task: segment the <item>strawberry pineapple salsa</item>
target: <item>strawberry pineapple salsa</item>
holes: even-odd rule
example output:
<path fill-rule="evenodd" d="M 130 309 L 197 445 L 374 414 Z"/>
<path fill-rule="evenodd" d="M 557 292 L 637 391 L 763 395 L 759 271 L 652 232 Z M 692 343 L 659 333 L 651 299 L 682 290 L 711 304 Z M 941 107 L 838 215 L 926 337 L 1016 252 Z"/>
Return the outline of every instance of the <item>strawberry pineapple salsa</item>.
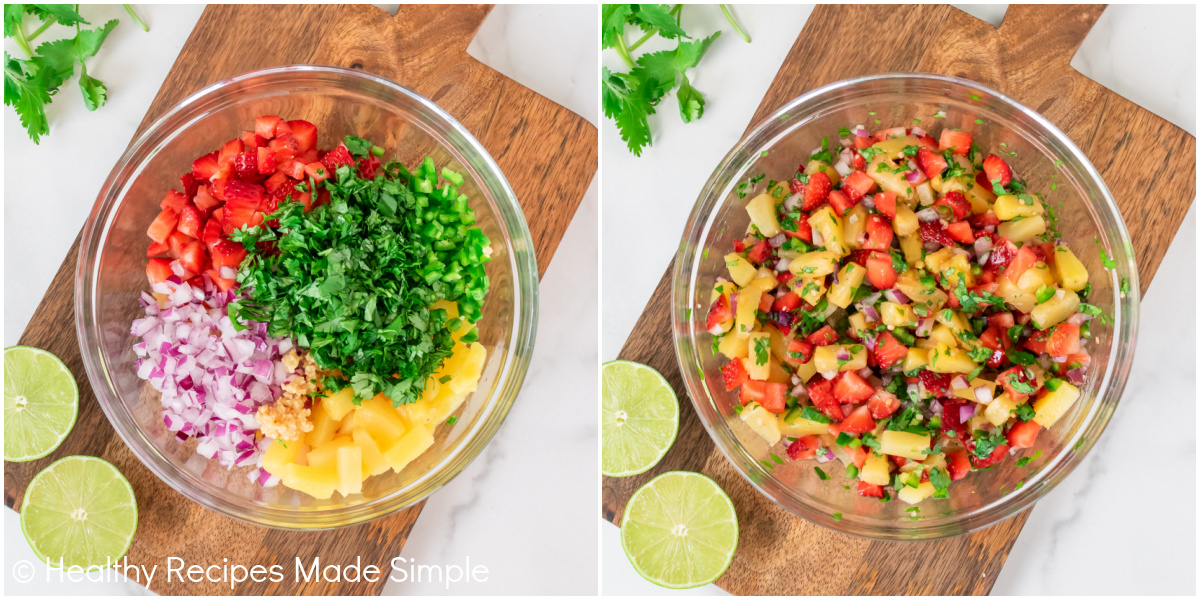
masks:
<path fill-rule="evenodd" d="M 463 176 L 444 167 L 439 173 L 430 157 L 412 171 L 399 162 L 380 160 L 385 150 L 353 135 L 327 151 L 317 148 L 317 128 L 310 123 L 267 116 L 256 119 L 255 128 L 200 159 L 181 178 L 183 191 L 169 190 L 150 228 L 147 273 L 152 291 L 141 294 L 145 316 L 132 324 L 138 373 L 161 393 L 164 424 L 181 442 L 196 438 L 196 452 L 226 467 L 252 467 L 247 477 L 266 488 L 280 483 L 320 499 L 360 493 L 365 479 L 390 470 L 399 472 L 433 445 L 436 427 L 447 422 L 478 384 L 486 355 L 475 328 L 489 284 L 482 265 L 490 259 L 490 242 L 477 225 L 466 196 L 459 192 Z"/>
<path fill-rule="evenodd" d="M 722 370 L 725 389 L 740 394 L 739 416 L 771 445 L 783 444 L 790 459 L 842 460 L 860 495 L 916 503 L 931 497 L 947 497 L 950 484 L 1032 446 L 1040 430 L 1051 427 L 1077 400 L 1090 359 L 1084 346 L 1090 320 L 1101 311 L 1085 302 L 1090 288 L 1087 269 L 1055 232 L 1053 210 L 1017 179 L 1004 159 L 981 151 L 968 133 L 946 128 L 937 139 L 918 129 L 896 128 L 870 132 L 860 127 L 842 130 L 841 148 L 834 154 L 827 139 L 790 182 L 771 182 L 745 205 L 752 225 L 724 259 L 730 279 L 718 278 L 705 324 L 713 337 L 714 352 L 729 358 Z"/>

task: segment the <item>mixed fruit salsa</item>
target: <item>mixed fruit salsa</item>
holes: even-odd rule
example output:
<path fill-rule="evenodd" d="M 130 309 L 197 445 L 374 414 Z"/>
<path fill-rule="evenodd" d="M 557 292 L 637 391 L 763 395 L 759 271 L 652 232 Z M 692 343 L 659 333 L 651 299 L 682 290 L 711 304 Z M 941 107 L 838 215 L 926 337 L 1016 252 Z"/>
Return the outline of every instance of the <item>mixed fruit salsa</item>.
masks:
<path fill-rule="evenodd" d="M 984 153 L 966 132 L 946 128 L 937 139 L 919 129 L 893 128 L 870 132 L 860 126 L 841 129 L 840 147 L 831 148 L 828 137 L 790 182 L 770 182 L 745 205 L 752 224 L 724 258 L 730 279 L 718 278 L 706 320 L 715 353 L 728 358 L 722 369 L 725 390 L 740 393 L 739 416 L 771 445 L 784 444 L 788 459 L 842 460 L 860 495 L 916 503 L 930 497 L 946 497 L 950 483 L 1033 446 L 1040 429 L 1052 427 L 1078 398 L 1090 360 L 1084 344 L 1089 335 L 1089 321 L 1101 311 L 1088 303 L 1088 271 L 1056 232 L 1053 208 L 1017 178 L 1003 157 Z"/>
<path fill-rule="evenodd" d="M 489 283 L 483 269 L 492 251 L 461 188 L 463 176 L 447 168 L 438 171 L 429 157 L 411 171 L 398 161 L 383 162 L 384 149 L 352 135 L 328 150 L 317 148 L 318 130 L 310 122 L 263 115 L 241 137 L 196 160 L 180 179 L 182 191 L 169 189 L 150 228 L 147 271 L 151 291 L 141 293 L 145 316 L 132 322 L 138 374 L 161 393 L 163 423 L 181 442 L 196 439 L 195 451 L 227 468 L 252 466 L 247 477 L 265 487 L 282 484 L 320 499 L 361 493 L 364 480 L 392 469 L 398 473 L 434 443 L 434 431 L 442 422 L 453 424 L 455 411 L 479 383 L 486 354 L 475 327 Z"/>

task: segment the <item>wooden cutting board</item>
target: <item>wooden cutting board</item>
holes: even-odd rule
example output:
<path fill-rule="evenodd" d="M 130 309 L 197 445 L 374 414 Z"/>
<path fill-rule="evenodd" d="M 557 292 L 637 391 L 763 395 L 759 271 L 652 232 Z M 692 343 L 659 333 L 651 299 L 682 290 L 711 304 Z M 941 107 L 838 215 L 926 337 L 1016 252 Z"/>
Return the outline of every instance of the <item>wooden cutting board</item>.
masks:
<path fill-rule="evenodd" d="M 466 55 L 466 48 L 492 7 L 481 5 L 403 6 L 395 17 L 369 5 L 211 6 L 205 10 L 142 122 L 138 133 L 186 96 L 214 82 L 257 69 L 288 64 L 332 65 L 360 69 L 392 79 L 433 100 L 462 123 L 497 161 L 522 204 L 535 245 L 539 276 L 544 273 L 598 166 L 597 132 L 589 122 Z M 18 511 L 29 479 L 57 459 L 74 454 L 95 455 L 113 462 L 129 479 L 139 500 L 140 525 L 127 561 L 159 570 L 149 589 L 160 594 L 326 594 L 349 595 L 379 594 L 390 573 L 389 560 L 399 554 L 424 504 L 357 527 L 326 532 L 288 532 L 247 525 L 202 508 L 161 482 L 134 457 L 106 420 L 87 381 L 75 333 L 73 280 L 79 241 L 78 237 L 19 342 L 49 350 L 64 360 L 80 384 L 80 411 L 74 431 L 52 455 L 37 461 L 5 464 L 5 503 Z M 281 583 L 244 583 L 231 590 L 229 584 L 167 582 L 165 570 L 168 556 L 180 557 L 188 564 L 209 564 L 282 565 L 287 578 Z M 350 565 L 361 555 L 362 565 L 377 565 L 384 574 L 377 583 L 296 583 L 292 574 L 296 556 L 309 565 L 316 556 L 325 564 Z"/>
<path fill-rule="evenodd" d="M 1195 137 L 1081 75 L 1068 64 L 1105 6 L 1010 6 L 999 29 L 949 6 L 820 5 L 812 13 L 749 125 L 754 126 L 791 99 L 822 85 L 856 76 L 887 72 L 933 72 L 968 78 L 995 89 L 1039 111 L 1078 144 L 1100 172 L 1119 204 L 1133 240 L 1143 295 L 1195 195 Z M 839 534 L 790 514 L 756 491 L 714 446 L 691 406 L 684 406 L 677 442 L 656 468 L 636 478 L 603 478 L 602 516 L 618 525 L 630 494 L 654 476 L 672 470 L 700 471 L 714 478 L 729 493 L 737 509 L 741 529 L 738 552 L 730 569 L 715 583 L 731 593 L 753 595 L 952 595 L 989 593 L 1029 511 L 984 530 L 950 539 L 926 542 L 882 542 Z M 673 267 L 669 267 L 619 356 L 657 368 L 674 387 L 683 403 L 689 403 L 670 340 L 670 280 Z"/>

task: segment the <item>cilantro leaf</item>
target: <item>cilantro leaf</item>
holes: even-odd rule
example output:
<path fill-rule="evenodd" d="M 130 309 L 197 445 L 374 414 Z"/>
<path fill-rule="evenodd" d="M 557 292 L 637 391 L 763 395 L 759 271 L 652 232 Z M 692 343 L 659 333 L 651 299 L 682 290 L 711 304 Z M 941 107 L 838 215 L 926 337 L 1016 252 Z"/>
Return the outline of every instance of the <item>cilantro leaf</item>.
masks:
<path fill-rule="evenodd" d="M 622 139 L 635 156 L 640 156 L 643 148 L 651 143 L 648 116 L 655 113 L 654 107 L 642 94 L 638 81 L 631 78 L 630 74 L 613 73 L 605 66 L 602 70 L 604 84 L 602 96 L 602 104 L 606 116 L 615 120 Z"/>
<path fill-rule="evenodd" d="M 107 90 L 105 85 L 100 81 L 89 76 L 85 65 L 81 65 L 81 72 L 79 80 L 79 84 L 84 100 L 86 108 L 90 111 L 93 111 L 105 104 L 107 99 Z"/>
<path fill-rule="evenodd" d="M 948 473 L 939 467 L 933 467 L 929 473 L 929 480 L 936 490 L 932 497 L 939 498 L 948 498 L 948 489 L 951 480 Z"/>
<path fill-rule="evenodd" d="M 638 25 L 642 30 L 647 32 L 656 29 L 658 35 L 666 39 L 685 38 L 689 37 L 683 29 L 679 26 L 667 5 L 653 4 L 640 4 L 638 5 L 626 5 L 633 7 L 629 15 L 628 21 Z"/>
<path fill-rule="evenodd" d="M 703 114 L 705 105 L 705 101 L 703 95 L 691 86 L 690 82 L 686 75 L 682 75 L 680 86 L 676 94 L 679 105 L 681 117 L 685 123 L 689 123 L 700 118 Z"/>

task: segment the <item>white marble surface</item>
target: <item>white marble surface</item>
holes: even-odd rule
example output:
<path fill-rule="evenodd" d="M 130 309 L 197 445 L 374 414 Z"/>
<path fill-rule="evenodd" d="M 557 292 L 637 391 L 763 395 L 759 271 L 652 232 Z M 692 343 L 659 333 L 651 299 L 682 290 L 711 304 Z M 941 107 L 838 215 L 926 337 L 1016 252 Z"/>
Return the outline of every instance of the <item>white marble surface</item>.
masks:
<path fill-rule="evenodd" d="M 598 186 L 594 180 L 542 281 L 539 334 L 531 368 L 520 397 L 496 438 L 469 468 L 430 499 L 400 556 L 425 564 L 486 565 L 489 570 L 488 582 L 445 586 L 389 582 L 385 594 L 594 594 L 597 588 L 596 465 L 598 461 L 595 405 L 591 390 L 596 389 L 597 333 L 597 281 Z M 5 346 L 15 344 L 83 221 L 105 176 L 132 135 L 201 12 L 198 6 L 141 6 L 139 11 L 152 27 L 147 35 L 123 21 L 98 57 L 89 62 L 89 71 L 109 84 L 110 104 L 92 115 L 86 112 L 72 83 L 51 106 L 52 134 L 37 148 L 26 139 L 9 107 L 5 107 Z M 595 122 L 598 114 L 596 8 L 592 6 L 498 6 L 489 17 L 469 49 L 472 56 Z M 42 584 L 17 587 L 11 569 L 18 560 L 36 561 L 22 537 L 17 513 L 6 508 L 4 517 L 5 591 L 10 594 L 105 594 L 146 593 L 137 585 L 108 583 Z M 118 6 L 86 8 L 85 15 L 126 17 Z M 71 178 L 60 177 L 62 165 L 69 165 Z"/>
<path fill-rule="evenodd" d="M 1123 402 L 1100 442 L 1075 472 L 1035 507 L 993 590 L 995 594 L 1196 594 L 1196 526 L 1195 352 L 1196 222 L 1194 206 L 1181 226 L 1142 304 L 1138 351 Z M 731 34 L 716 8 L 688 7 L 682 20 L 686 30 L 703 36 L 720 27 L 726 31 L 690 77 L 709 101 L 704 118 L 686 126 L 678 119 L 674 98 L 668 98 L 653 123 L 654 143 L 639 160 L 626 151 L 610 121 L 603 124 L 604 214 L 602 359 L 609 360 L 616 356 L 674 252 L 688 213 L 709 173 L 740 136 L 809 13 L 809 6 L 737 6 L 735 12 L 754 40 L 749 46 Z M 1195 6 L 1109 6 L 1071 63 L 1083 73 L 1194 134 L 1196 125 Z M 629 565 L 621 549 L 617 527 L 602 526 L 603 594 L 674 594 L 643 581 Z M 1004 6 L 971 6 L 967 11 L 997 25 L 1003 17 Z M 619 59 L 605 51 L 601 61 L 612 69 L 620 66 Z M 690 594 L 721 594 L 721 589 L 709 585 Z M 1182 429 L 1162 430 L 1163 414 Z M 1152 431 L 1153 450 L 1143 450 Z"/>

